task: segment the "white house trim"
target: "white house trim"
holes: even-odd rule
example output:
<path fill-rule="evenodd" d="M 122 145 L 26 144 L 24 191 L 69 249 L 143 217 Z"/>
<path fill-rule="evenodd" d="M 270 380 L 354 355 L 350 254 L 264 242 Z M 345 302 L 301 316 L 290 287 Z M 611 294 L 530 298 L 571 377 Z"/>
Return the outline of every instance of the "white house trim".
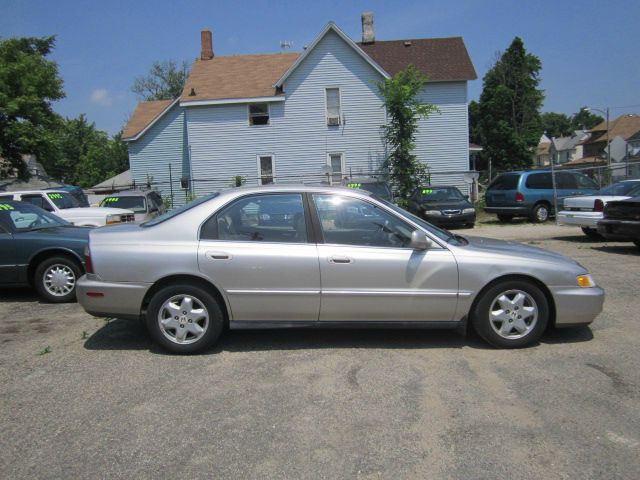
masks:
<path fill-rule="evenodd" d="M 180 100 L 177 98 L 162 111 L 142 130 L 137 134 L 134 137 L 124 138 L 121 141 L 128 142 L 137 140 L 141 137 L 161 118 Z"/>
<path fill-rule="evenodd" d="M 391 76 L 370 57 L 333 22 L 329 22 L 320 33 L 303 52 L 297 59 L 274 85 L 274 88 L 282 87 L 285 81 L 307 57 L 320 41 L 329 31 L 333 31 L 341 38 L 359 55 L 386 79 L 391 78 Z"/>
<path fill-rule="evenodd" d="M 258 97 L 238 98 L 234 98 L 211 100 L 186 101 L 180 102 L 180 106 L 186 107 L 193 106 L 220 105 L 227 104 L 250 103 L 279 102 L 285 101 L 285 95 L 280 95 L 278 96 Z"/>

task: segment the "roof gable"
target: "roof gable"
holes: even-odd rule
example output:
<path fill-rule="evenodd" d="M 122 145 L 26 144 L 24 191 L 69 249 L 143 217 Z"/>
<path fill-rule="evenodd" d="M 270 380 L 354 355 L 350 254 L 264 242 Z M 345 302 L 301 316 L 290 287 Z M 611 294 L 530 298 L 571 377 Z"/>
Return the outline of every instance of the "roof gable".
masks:
<path fill-rule="evenodd" d="M 169 100 L 148 101 L 140 102 L 137 106 L 123 131 L 122 140 L 127 141 L 137 140 L 143 134 L 165 114 L 179 99 Z"/>

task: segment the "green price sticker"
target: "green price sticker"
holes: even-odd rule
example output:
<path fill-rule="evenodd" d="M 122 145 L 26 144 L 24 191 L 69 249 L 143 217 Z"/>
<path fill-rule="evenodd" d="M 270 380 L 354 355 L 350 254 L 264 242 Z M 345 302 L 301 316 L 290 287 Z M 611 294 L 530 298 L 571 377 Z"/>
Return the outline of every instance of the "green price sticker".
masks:
<path fill-rule="evenodd" d="M 427 194 L 432 194 L 433 192 L 433 190 L 431 189 L 422 189 L 422 194 L 429 195 Z"/>
<path fill-rule="evenodd" d="M 58 199 L 63 198 L 61 193 L 50 193 L 48 194 L 47 194 L 50 199 Z"/>
<path fill-rule="evenodd" d="M 362 184 L 360 183 L 349 183 L 348 182 L 347 187 L 355 189 L 358 189 L 362 187 Z"/>
<path fill-rule="evenodd" d="M 104 200 L 104 203 L 113 203 L 118 202 L 119 198 L 117 197 L 109 197 Z"/>
<path fill-rule="evenodd" d="M 0 210 L 15 210 L 15 209 L 12 205 L 6 204 L 0 204 Z"/>

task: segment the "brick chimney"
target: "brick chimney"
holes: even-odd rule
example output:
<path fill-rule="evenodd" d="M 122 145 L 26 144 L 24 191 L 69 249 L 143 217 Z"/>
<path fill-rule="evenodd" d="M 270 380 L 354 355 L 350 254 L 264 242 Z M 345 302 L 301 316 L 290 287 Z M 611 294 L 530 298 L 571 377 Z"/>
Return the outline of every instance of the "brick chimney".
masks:
<path fill-rule="evenodd" d="M 363 12 L 361 17 L 362 23 L 362 44 L 368 44 L 375 43 L 375 37 L 373 25 L 373 12 Z"/>
<path fill-rule="evenodd" d="M 201 60 L 209 60 L 214 58 L 214 54 L 212 46 L 212 32 L 206 28 L 201 31 Z"/>

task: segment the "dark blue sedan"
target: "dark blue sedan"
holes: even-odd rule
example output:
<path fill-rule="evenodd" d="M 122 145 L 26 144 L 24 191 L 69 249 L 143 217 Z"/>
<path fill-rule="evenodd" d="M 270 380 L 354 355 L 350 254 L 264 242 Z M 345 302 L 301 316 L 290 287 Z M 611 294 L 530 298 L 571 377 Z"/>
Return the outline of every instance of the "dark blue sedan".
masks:
<path fill-rule="evenodd" d="M 74 226 L 70 223 L 34 205 L 22 202 L 6 201 L 0 203 L 0 286 L 33 286 L 44 300 L 56 303 L 74 301 L 76 281 L 85 271 L 83 256 L 91 228 Z"/>

